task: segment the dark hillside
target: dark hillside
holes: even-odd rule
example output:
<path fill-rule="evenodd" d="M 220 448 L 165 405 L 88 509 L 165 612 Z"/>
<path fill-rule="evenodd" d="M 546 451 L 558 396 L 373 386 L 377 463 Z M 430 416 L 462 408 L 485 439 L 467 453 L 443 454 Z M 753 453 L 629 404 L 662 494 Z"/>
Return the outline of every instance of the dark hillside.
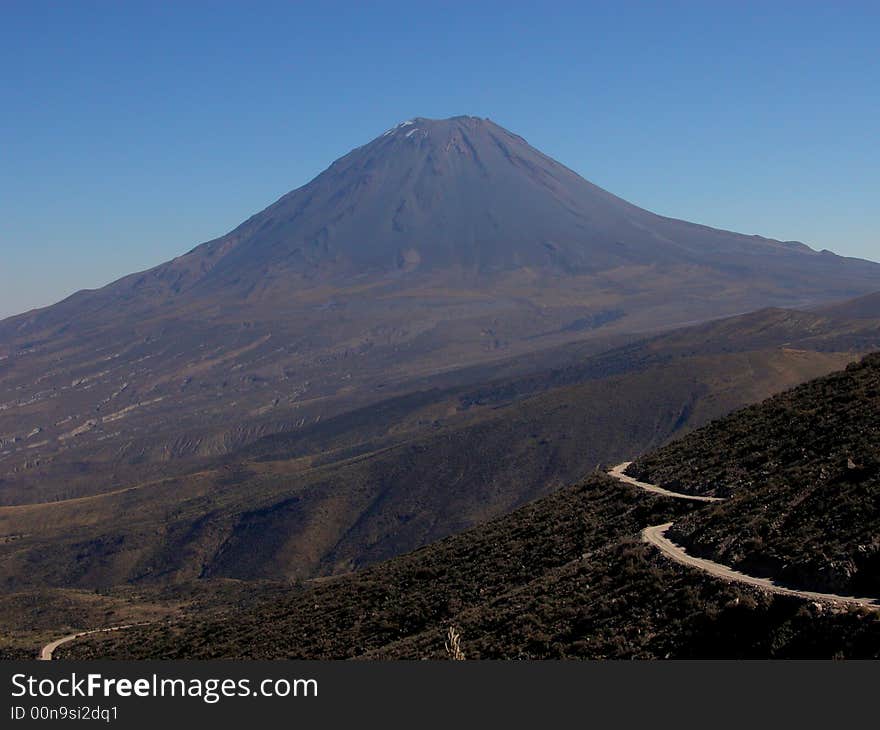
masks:
<path fill-rule="evenodd" d="M 710 512 L 675 524 L 674 536 L 697 553 L 756 574 L 765 575 L 815 590 L 880 595 L 880 353 L 871 355 L 839 372 L 806 384 L 713 423 L 668 446 L 638 460 L 630 470 L 634 476 L 679 490 L 733 497 Z"/>
<path fill-rule="evenodd" d="M 443 631 L 452 623 L 462 631 L 464 650 L 469 658 L 541 658 L 786 657 L 877 656 L 880 651 L 880 625 L 871 615 L 835 610 L 789 598 L 772 597 L 720 583 L 670 563 L 636 540 L 641 526 L 678 518 L 693 508 L 689 504 L 645 495 L 598 475 L 480 527 L 355 574 L 292 589 L 289 596 L 255 604 L 244 611 L 222 611 L 78 642 L 63 651 L 64 658 L 114 657 L 157 658 L 443 658 Z"/>

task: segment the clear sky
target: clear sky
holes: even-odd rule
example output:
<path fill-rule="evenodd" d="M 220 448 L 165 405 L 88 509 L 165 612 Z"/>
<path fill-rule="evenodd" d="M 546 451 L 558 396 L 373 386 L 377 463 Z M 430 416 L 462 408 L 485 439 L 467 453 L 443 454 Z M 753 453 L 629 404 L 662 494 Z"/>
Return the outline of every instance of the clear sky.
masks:
<path fill-rule="evenodd" d="M 702 0 L 691 2 L 371 2 L 73 2 L 0 0 L 0 316 L 9 315 L 154 265 L 224 233 L 289 190 L 304 184 L 336 158 L 411 116 L 443 117 L 465 114 L 490 117 L 597 184 L 647 209 L 715 226 L 805 243 L 880 261 L 880 2 Z"/>

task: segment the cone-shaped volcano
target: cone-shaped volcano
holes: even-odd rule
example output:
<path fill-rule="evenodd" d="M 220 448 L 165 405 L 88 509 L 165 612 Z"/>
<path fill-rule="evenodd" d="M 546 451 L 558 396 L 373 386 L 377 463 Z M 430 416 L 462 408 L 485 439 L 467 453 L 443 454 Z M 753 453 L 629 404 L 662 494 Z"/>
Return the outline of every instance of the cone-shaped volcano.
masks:
<path fill-rule="evenodd" d="M 150 271 L 132 275 L 100 291 L 76 295 L 70 305 L 45 312 L 40 321 L 56 323 L 103 309 L 107 304 L 152 314 L 156 305 L 228 309 L 261 302 L 287 302 L 313 287 L 396 283 L 398 288 L 423 286 L 470 289 L 512 279 L 520 287 L 524 276 L 540 289 L 574 277 L 585 299 L 572 305 L 588 304 L 590 289 L 610 286 L 603 273 L 628 282 L 626 292 L 693 304 L 675 309 L 694 317 L 751 309 L 769 304 L 788 305 L 857 295 L 880 288 L 880 265 L 814 251 L 803 244 L 743 235 L 655 215 L 599 188 L 488 119 L 464 116 L 443 120 L 417 118 L 405 121 L 341 158 L 306 185 L 291 192 L 226 235 Z M 638 303 L 623 308 L 635 315 Z"/>

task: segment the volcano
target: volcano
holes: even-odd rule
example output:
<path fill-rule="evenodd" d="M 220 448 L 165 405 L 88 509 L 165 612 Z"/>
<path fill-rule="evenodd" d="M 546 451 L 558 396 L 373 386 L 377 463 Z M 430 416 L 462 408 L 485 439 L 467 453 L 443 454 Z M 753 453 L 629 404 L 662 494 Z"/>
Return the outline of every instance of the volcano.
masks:
<path fill-rule="evenodd" d="M 277 298 L 284 301 L 319 286 L 386 285 L 416 289 L 427 282 L 457 289 L 483 288 L 510 279 L 555 286 L 564 278 L 593 279 L 593 288 L 624 280 L 626 293 L 659 291 L 661 298 L 691 300 L 685 316 L 718 315 L 768 305 L 788 305 L 851 297 L 880 288 L 880 265 L 812 250 L 804 244 L 733 233 L 652 214 L 599 188 L 488 119 L 464 116 L 443 120 L 411 119 L 339 159 L 307 185 L 292 191 L 227 234 L 149 271 L 129 276 L 97 292 L 80 292 L 62 305 L 14 322 L 27 329 L 46 321 L 69 321 L 114 303 L 113 318 L 127 311 L 197 304 L 212 310 L 235 308 Z M 638 306 L 623 306 L 626 313 L 638 315 Z"/>
<path fill-rule="evenodd" d="M 488 119 L 462 116 L 444 120 L 416 118 L 403 122 L 341 158 L 312 181 L 286 195 L 227 234 L 149 271 L 133 274 L 96 291 L 82 291 L 53 306 L 0 321 L 0 479 L 90 448 L 89 457 L 148 463 L 189 454 L 221 453 L 275 429 L 296 427 L 389 393 L 405 391 L 428 376 L 579 340 L 615 338 L 770 306 L 799 306 L 861 295 L 880 289 L 880 265 L 812 250 L 804 244 L 733 233 L 656 215 L 604 191 Z"/>
<path fill-rule="evenodd" d="M 342 158 L 307 185 L 287 195 L 231 233 L 197 249 L 171 265 L 157 269 L 151 276 L 177 291 L 212 292 L 219 288 L 243 294 L 268 285 L 262 280 L 267 274 L 284 288 L 290 281 L 341 280 L 358 276 L 387 276 L 402 272 L 439 273 L 472 281 L 523 269 L 550 275 L 594 275 L 627 266 L 701 267 L 757 288 L 756 282 L 772 282 L 791 289 L 793 296 L 847 296 L 860 289 L 877 287 L 878 266 L 815 253 L 803 244 L 739 235 L 654 215 L 597 187 L 488 119 L 458 117 L 439 121 L 418 118 L 404 122 Z"/>

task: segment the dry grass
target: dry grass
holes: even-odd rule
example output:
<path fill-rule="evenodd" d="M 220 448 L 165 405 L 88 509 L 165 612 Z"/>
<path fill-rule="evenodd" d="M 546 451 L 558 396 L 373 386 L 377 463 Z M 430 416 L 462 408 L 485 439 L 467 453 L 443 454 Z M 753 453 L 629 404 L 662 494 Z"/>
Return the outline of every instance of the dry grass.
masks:
<path fill-rule="evenodd" d="M 462 661 L 466 659 L 465 655 L 461 647 L 461 633 L 453 626 L 449 626 L 447 633 L 447 638 L 444 645 L 445 649 L 451 660 L 458 661 Z"/>

